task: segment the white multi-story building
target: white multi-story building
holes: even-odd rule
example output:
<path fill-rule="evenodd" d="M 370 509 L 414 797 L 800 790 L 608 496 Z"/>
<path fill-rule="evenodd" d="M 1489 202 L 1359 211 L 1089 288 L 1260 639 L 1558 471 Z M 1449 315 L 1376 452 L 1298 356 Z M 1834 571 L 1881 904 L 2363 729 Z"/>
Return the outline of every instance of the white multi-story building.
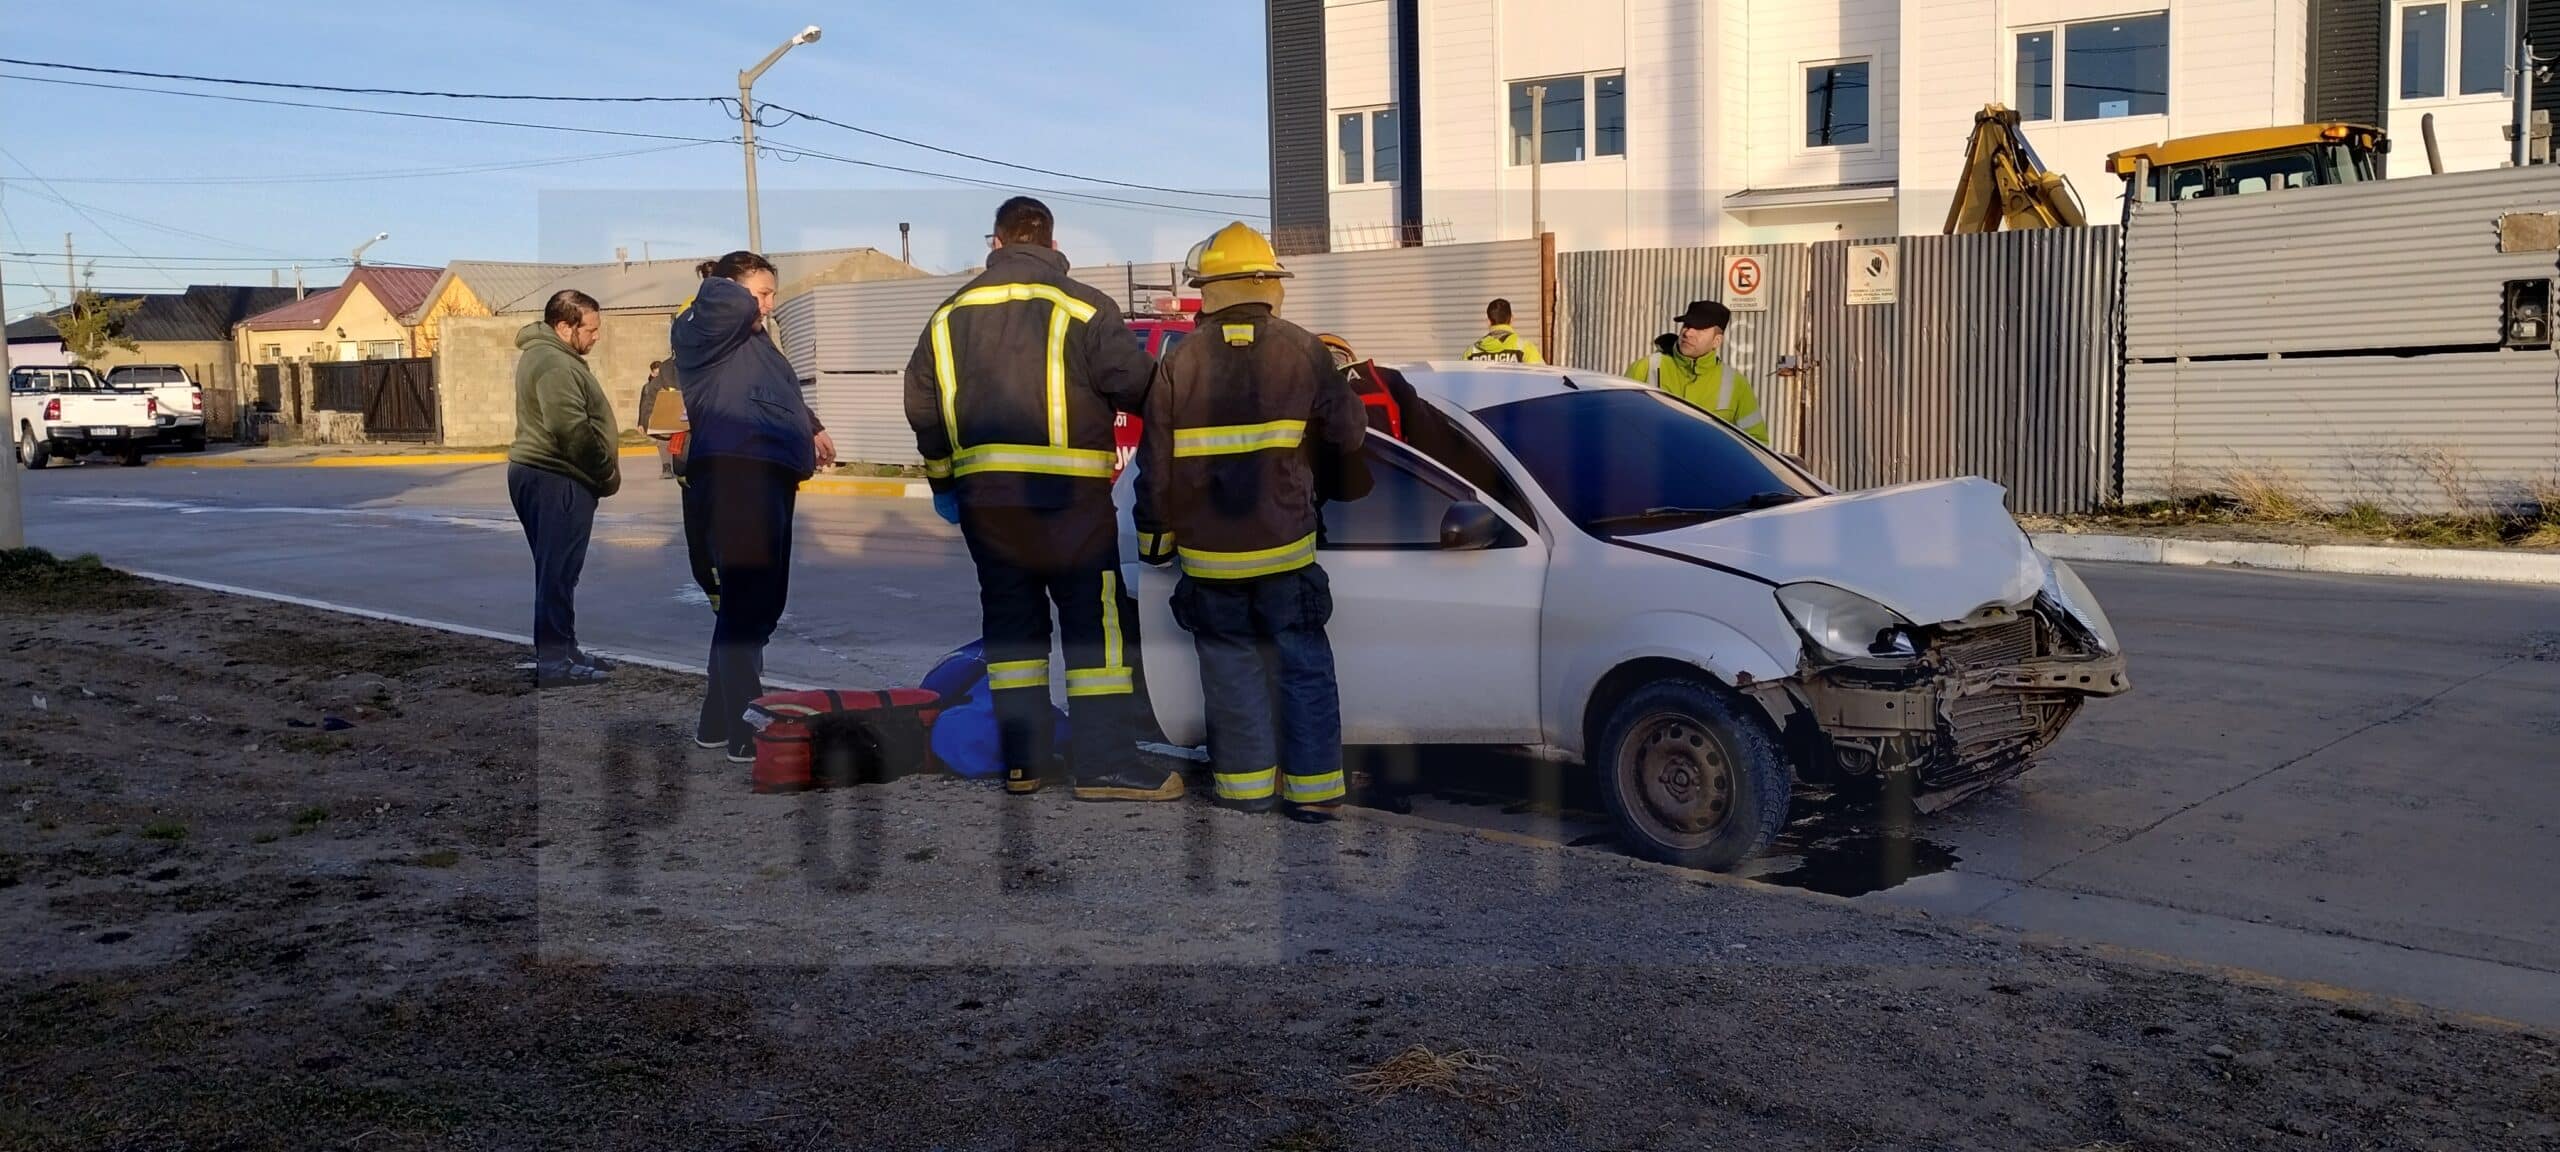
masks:
<path fill-rule="evenodd" d="M 1270 0 L 1274 223 L 1301 248 L 1316 236 L 1336 247 L 1531 237 L 1540 218 L 1565 249 L 1800 241 L 1940 230 L 1976 111 L 1993 102 L 2019 109 L 2041 159 L 2069 177 L 2094 221 L 2116 218 L 2123 189 L 2103 164 L 2110 151 L 2175 137 L 2327 119 L 2380 124 L 2397 140 L 2393 175 L 2427 171 L 2418 121 L 2431 112 L 2448 171 L 2505 164 L 2515 29 L 2551 25 L 2552 48 L 2560 50 L 2560 0 Z M 1532 141 L 1534 92 L 1542 136 Z"/>

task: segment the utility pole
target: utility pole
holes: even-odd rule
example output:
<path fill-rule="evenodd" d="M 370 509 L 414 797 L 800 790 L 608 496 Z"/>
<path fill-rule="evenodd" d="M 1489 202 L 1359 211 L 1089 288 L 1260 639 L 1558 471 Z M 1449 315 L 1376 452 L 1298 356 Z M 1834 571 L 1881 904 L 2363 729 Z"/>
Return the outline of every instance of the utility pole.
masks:
<path fill-rule="evenodd" d="M 910 237 L 911 227 L 909 222 L 900 222 L 899 227 L 901 246 L 901 262 L 911 264 L 911 242 Z"/>
<path fill-rule="evenodd" d="M 745 184 L 748 230 L 748 250 L 762 253 L 756 161 L 755 122 L 751 91 L 753 83 L 791 49 L 802 44 L 813 43 L 820 38 L 821 28 L 811 25 L 775 49 L 753 67 L 738 74 L 738 80 L 745 168 Z"/>
<path fill-rule="evenodd" d="M 2513 65 L 2513 135 L 2512 164 L 2517 167 L 2523 167 L 2532 162 L 2532 116 L 2535 82 L 2534 71 L 2536 63 L 2532 47 L 2524 38 L 2523 8 L 2519 5 L 2513 13 L 2515 50 Z"/>
<path fill-rule="evenodd" d="M 1531 106 L 1531 131 L 1530 143 L 1532 239 L 1544 233 L 1542 195 L 1543 129 L 1543 104 L 1546 87 L 1540 83 L 1528 86 L 1527 92 Z"/>
<path fill-rule="evenodd" d="M 76 274 L 75 259 L 73 247 L 73 233 L 65 232 L 65 266 L 66 274 L 65 293 L 76 301 L 80 286 Z"/>
<path fill-rule="evenodd" d="M 12 419 L 9 427 L 11 450 L 0 458 L 0 550 L 24 548 L 23 525 L 19 491 L 17 429 Z M 0 337 L 0 380 L 6 380 L 9 368 L 6 337 Z M 0 324 L 4 324 L 6 317 L 5 299 L 0 299 Z M 0 296 L 5 296 L 5 290 L 0 288 Z"/>

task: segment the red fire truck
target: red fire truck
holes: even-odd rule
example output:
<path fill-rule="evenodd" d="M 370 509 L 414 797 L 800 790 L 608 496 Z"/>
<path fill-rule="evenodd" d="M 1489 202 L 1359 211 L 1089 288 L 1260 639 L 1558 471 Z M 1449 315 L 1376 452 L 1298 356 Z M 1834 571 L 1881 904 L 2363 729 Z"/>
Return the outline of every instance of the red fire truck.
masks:
<path fill-rule="evenodd" d="M 1151 359 L 1160 360 L 1194 329 L 1200 302 L 1197 298 L 1178 298 L 1168 293 L 1137 300 L 1150 286 L 1133 287 L 1133 301 L 1127 317 L 1127 325 Z M 1115 443 L 1117 459 L 1115 475 L 1133 459 L 1140 440 L 1141 422 L 1136 416 L 1122 413 L 1115 418 Z"/>

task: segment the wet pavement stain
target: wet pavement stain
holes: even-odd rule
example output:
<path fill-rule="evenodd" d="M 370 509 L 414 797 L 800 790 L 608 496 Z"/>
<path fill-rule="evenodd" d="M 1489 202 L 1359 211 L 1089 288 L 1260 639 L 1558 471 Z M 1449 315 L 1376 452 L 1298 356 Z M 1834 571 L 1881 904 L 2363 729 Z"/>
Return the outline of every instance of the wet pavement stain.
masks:
<path fill-rule="evenodd" d="M 1872 832 L 1831 837 L 1794 852 L 1795 865 L 1784 870 L 1751 877 L 1759 883 L 1798 888 L 1851 898 L 1895 888 L 1911 879 L 1947 870 L 1959 862 L 1960 856 L 1943 846 L 1904 833 Z"/>

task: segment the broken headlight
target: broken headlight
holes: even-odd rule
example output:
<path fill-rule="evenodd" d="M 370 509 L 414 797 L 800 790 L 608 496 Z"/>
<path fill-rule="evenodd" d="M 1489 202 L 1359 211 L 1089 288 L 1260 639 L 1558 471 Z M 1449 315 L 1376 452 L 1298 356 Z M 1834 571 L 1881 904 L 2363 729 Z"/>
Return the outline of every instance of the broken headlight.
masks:
<path fill-rule="evenodd" d="M 1865 597 L 1828 584 L 1807 582 L 1785 585 L 1775 593 L 1782 609 L 1808 640 L 1834 660 L 1851 660 L 1908 658 L 1916 653 L 1908 632 L 1909 622 L 1892 610 Z"/>
<path fill-rule="evenodd" d="M 2095 597 L 2074 570 L 2062 560 L 2047 558 L 2047 571 L 2043 590 L 2045 598 L 2083 629 L 2104 653 L 2113 655 L 2121 651 L 2115 631 Z"/>

